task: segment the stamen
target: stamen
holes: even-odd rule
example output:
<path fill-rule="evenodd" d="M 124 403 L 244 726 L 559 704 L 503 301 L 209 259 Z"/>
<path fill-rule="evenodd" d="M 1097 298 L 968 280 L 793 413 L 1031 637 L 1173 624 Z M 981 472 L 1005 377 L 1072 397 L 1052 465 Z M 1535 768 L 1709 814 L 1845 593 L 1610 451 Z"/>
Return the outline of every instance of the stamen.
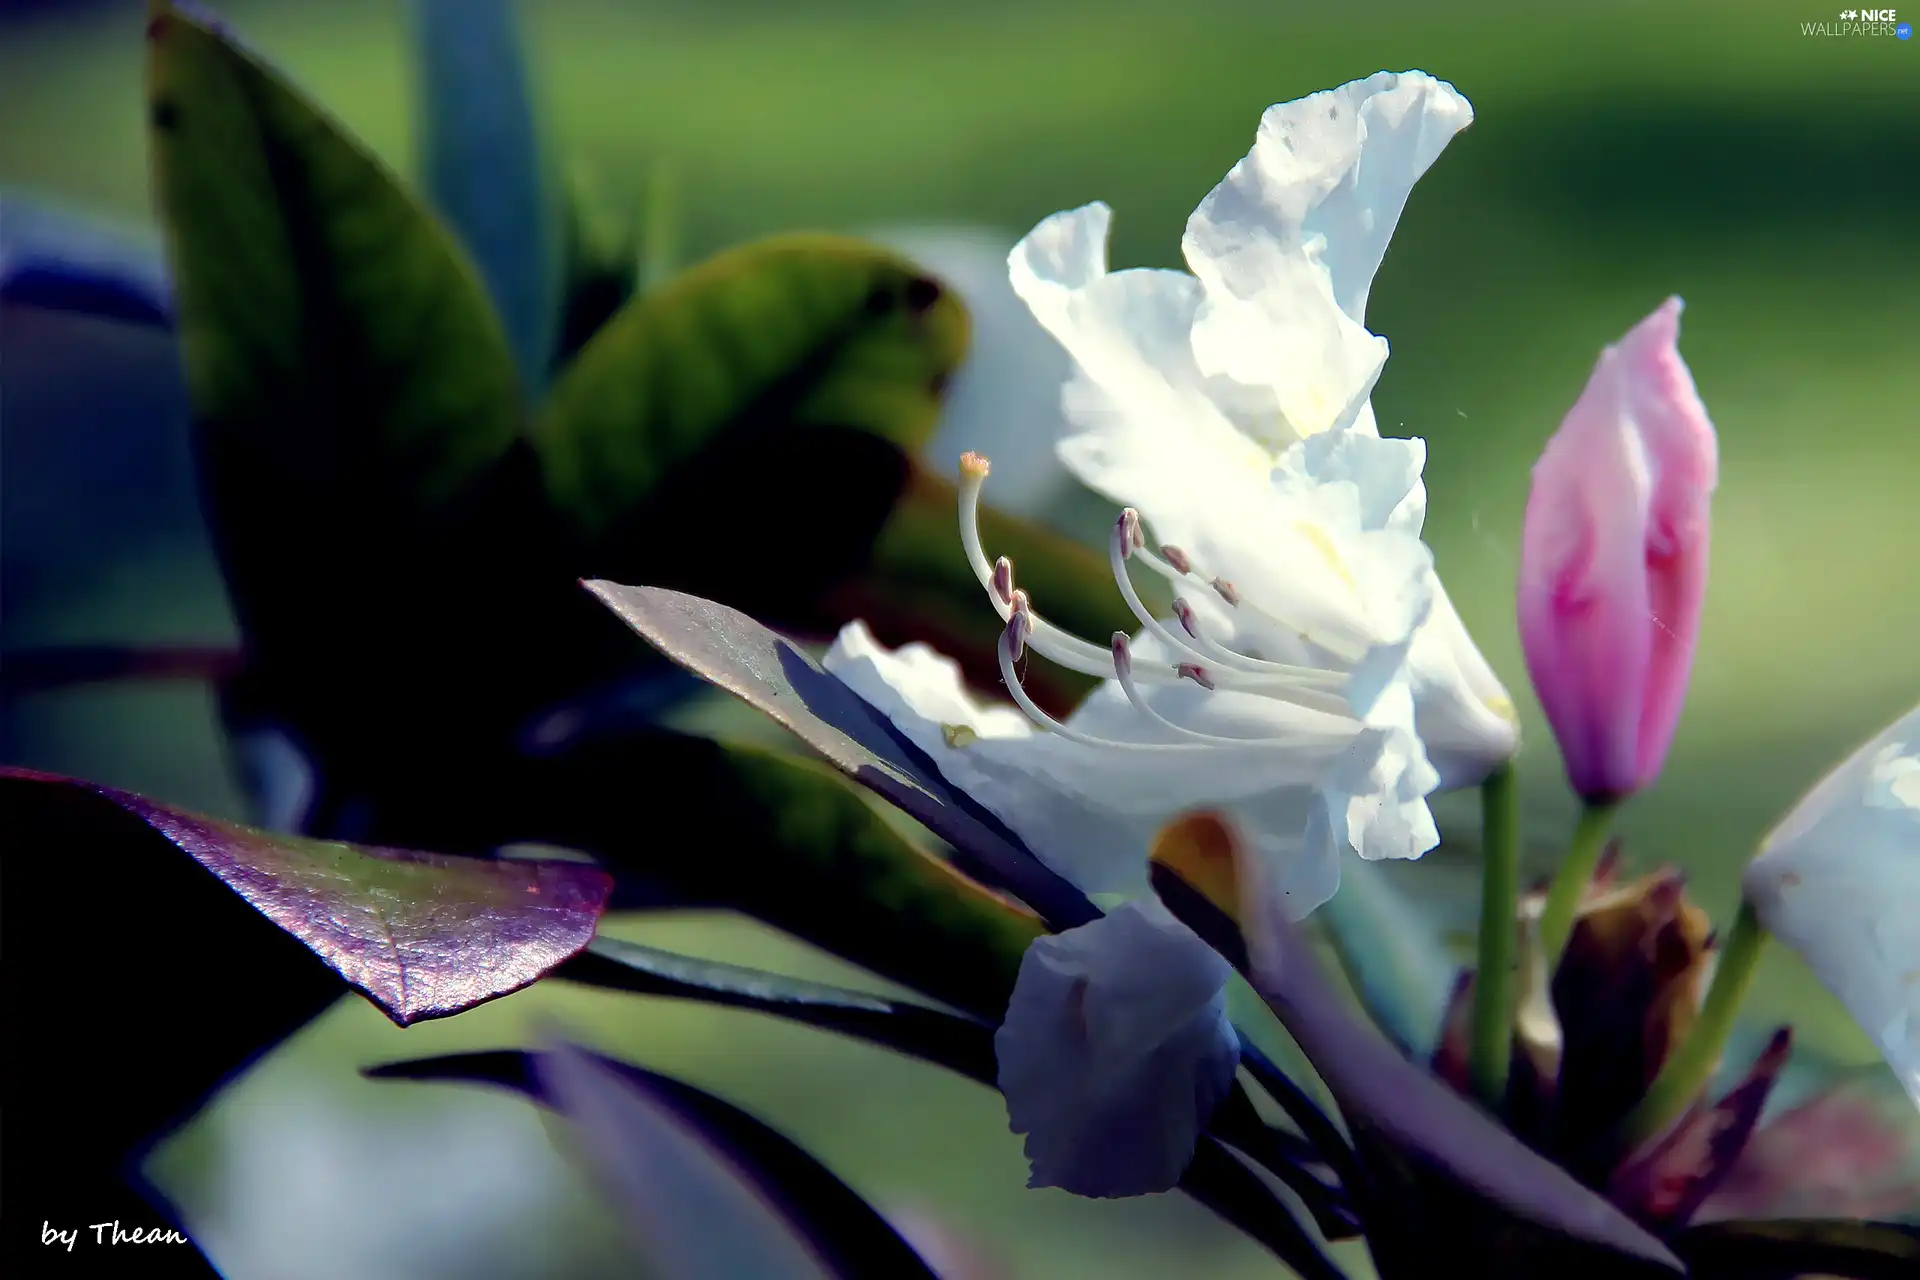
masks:
<path fill-rule="evenodd" d="M 1262 747 L 1291 750 L 1326 742 L 1328 735 L 1312 733 L 1246 739 L 1222 737 L 1184 728 L 1169 721 L 1145 705 L 1132 678 L 1133 671 L 1124 633 L 1115 634 L 1112 651 L 1115 673 L 1134 705 L 1170 730 L 1197 741 L 1173 743 L 1151 743 L 1116 740 L 1085 733 L 1056 720 L 1032 701 L 1025 691 L 1015 667 L 1023 637 L 1017 633 L 1022 624 L 1015 620 L 1004 630 L 997 648 L 1000 670 L 1011 699 L 1038 727 L 1080 744 L 1106 750 L 1185 755 L 1215 750 L 1221 746 Z M 1196 666 L 1181 670 L 1192 678 L 1203 679 L 1205 672 Z"/>
<path fill-rule="evenodd" d="M 1017 661 L 1024 657 L 1028 638 L 1032 625 L 1031 611 L 1025 592 L 1015 592 L 1013 598 L 1013 609 L 1006 628 L 1005 636 L 1012 649 L 1012 658 Z"/>
<path fill-rule="evenodd" d="M 1204 667 L 1190 663 L 1182 663 L 1177 666 L 1176 670 L 1179 676 L 1189 679 L 1211 691 L 1217 687 L 1209 672 Z"/>
<path fill-rule="evenodd" d="M 1000 602 L 1011 604 L 1014 589 L 1012 565 L 1009 558 L 1002 556 L 994 564 L 992 580 L 989 586 L 990 593 Z"/>
<path fill-rule="evenodd" d="M 1160 546 L 1160 556 L 1179 573 L 1186 574 L 1192 571 L 1191 560 L 1183 550 L 1176 546 L 1169 544 Z"/>
<path fill-rule="evenodd" d="M 1238 605 L 1240 599 L 1238 591 L 1231 582 L 1221 577 L 1216 576 L 1210 584 L 1217 594 L 1230 606 Z"/>

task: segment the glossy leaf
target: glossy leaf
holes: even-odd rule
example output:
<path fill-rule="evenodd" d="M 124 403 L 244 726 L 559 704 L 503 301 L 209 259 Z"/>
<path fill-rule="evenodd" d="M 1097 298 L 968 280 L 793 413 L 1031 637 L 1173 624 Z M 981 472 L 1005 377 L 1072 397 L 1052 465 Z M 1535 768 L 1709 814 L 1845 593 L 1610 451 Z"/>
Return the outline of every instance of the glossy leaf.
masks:
<path fill-rule="evenodd" d="M 903 482 L 907 456 L 932 433 L 947 380 L 967 349 L 967 318 L 959 301 L 905 259 L 855 240 L 796 234 L 731 249 L 677 276 L 656 292 L 633 299 L 594 336 L 555 385 L 536 435 L 548 493 L 590 549 L 594 573 L 666 581 L 656 565 L 682 575 L 675 585 L 724 576 L 744 557 L 705 546 L 699 531 L 714 508 L 733 506 L 735 539 L 789 540 L 797 479 L 813 475 L 832 488 L 807 513 L 806 543 L 773 575 L 749 556 L 743 591 L 769 578 L 790 580 L 780 598 L 812 602 L 824 586 L 859 565 Z M 760 612 L 769 604 L 736 591 L 707 588 Z"/>
<path fill-rule="evenodd" d="M 191 405 L 201 440 L 207 495 L 241 625 L 257 654 L 365 643 L 368 614 L 336 602 L 364 597 L 363 577 L 417 563 L 428 530 L 465 502 L 521 435 L 522 419 L 511 354 L 483 287 L 454 241 L 376 158 L 254 55 L 214 28 L 154 0 L 148 28 L 148 117 L 157 207 L 164 229 Z"/>
<path fill-rule="evenodd" d="M 141 821 L 216 877 L 267 918 L 299 941 L 400 1025 L 456 1013 L 529 984 L 590 941 L 613 884 L 604 871 L 579 862 L 479 859 L 359 846 L 270 833 L 189 813 L 130 793 L 91 783 L 5 768 L 0 783 L 9 788 L 58 788 L 78 831 L 97 819 L 92 811 L 112 806 Z"/>
<path fill-rule="evenodd" d="M 544 386 L 554 350 L 560 303 L 560 229 L 541 148 L 513 0 L 412 0 L 413 46 L 420 106 L 418 113 L 424 189 L 431 204 L 459 238 L 478 269 L 500 317 L 524 388 L 534 394 Z"/>
<path fill-rule="evenodd" d="M 1255 892 L 1242 897 L 1236 838 L 1223 824 L 1217 841 L 1196 842 L 1178 857 L 1155 853 L 1154 886 L 1173 912 L 1238 966 L 1286 1027 L 1337 1100 L 1369 1173 L 1370 1190 L 1359 1209 L 1382 1275 L 1415 1274 L 1415 1265 L 1457 1249 L 1456 1261 L 1486 1261 L 1492 1274 L 1518 1274 L 1500 1266 L 1604 1262 L 1624 1274 L 1676 1272 L 1680 1266 L 1665 1246 L 1398 1051 L 1377 1031 L 1354 1018 L 1322 972 L 1310 945 L 1278 911 L 1267 910 Z M 1254 923 L 1249 941 L 1219 901 L 1223 898 Z"/>
<path fill-rule="evenodd" d="M 563 230 L 561 321 L 552 367 L 554 373 L 564 368 L 607 322 L 632 298 L 638 286 L 639 247 L 633 221 L 608 214 L 596 185 L 583 168 L 574 168 L 568 172 Z"/>
<path fill-rule="evenodd" d="M 549 844 L 588 852 L 623 876 L 631 872 L 663 881 L 683 896 L 727 905 L 972 1015 L 995 1020 L 1004 1010 L 1022 955 L 1043 926 L 1033 913 L 984 887 L 915 843 L 831 767 L 791 752 L 668 732 L 589 742 L 558 756 L 524 761 L 502 779 L 498 801 L 457 815 L 495 840 Z M 671 841 L 648 835 L 649 804 L 679 833 Z M 644 780 L 648 803 L 635 801 L 636 780 Z"/>
<path fill-rule="evenodd" d="M 1097 913 L 1083 895 L 1037 860 L 1004 825 L 941 780 L 936 768 L 866 703 L 794 645 L 735 609 L 674 591 L 596 581 L 585 585 L 617 615 L 670 659 L 752 705 L 797 734 L 839 770 L 881 795 L 954 846 L 957 866 L 986 883 L 1009 891 L 1039 912 L 1056 929 L 1088 922 Z"/>
<path fill-rule="evenodd" d="M 590 1162 L 603 1174 L 663 1275 L 691 1280 L 750 1275 L 821 1274 L 801 1269 L 788 1251 L 784 1265 L 762 1266 L 778 1249 L 766 1234 L 783 1226 L 807 1244 L 814 1267 L 826 1263 L 825 1275 L 933 1277 L 924 1262 L 881 1216 L 840 1179 L 796 1144 L 754 1117 L 708 1093 L 634 1065 L 565 1047 L 548 1053 L 501 1051 L 462 1054 L 368 1068 L 372 1078 L 456 1081 L 504 1086 L 569 1115 Z M 762 1258 L 753 1261 L 724 1252 L 732 1242 L 714 1237 L 735 1232 L 749 1233 Z"/>
<path fill-rule="evenodd" d="M 143 325 L 166 326 L 172 322 L 173 299 L 160 246 L 148 237 L 106 225 L 85 215 L 12 196 L 0 196 L 0 304 L 32 306 Z"/>
<path fill-rule="evenodd" d="M 763 1013 L 866 1041 L 949 1069 L 993 1088 L 996 1077 L 992 1024 L 979 1019 L 869 993 L 801 980 L 781 974 L 692 957 L 612 938 L 600 938 L 555 972 L 563 980 L 648 995 L 683 998 Z"/>
<path fill-rule="evenodd" d="M 1920 1272 L 1920 1227 L 1872 1222 L 1812 1220 L 1732 1221 L 1696 1226 L 1680 1234 L 1673 1242 L 1695 1280 L 1803 1280 L 1816 1276 L 1834 1280 L 1908 1280 Z"/>

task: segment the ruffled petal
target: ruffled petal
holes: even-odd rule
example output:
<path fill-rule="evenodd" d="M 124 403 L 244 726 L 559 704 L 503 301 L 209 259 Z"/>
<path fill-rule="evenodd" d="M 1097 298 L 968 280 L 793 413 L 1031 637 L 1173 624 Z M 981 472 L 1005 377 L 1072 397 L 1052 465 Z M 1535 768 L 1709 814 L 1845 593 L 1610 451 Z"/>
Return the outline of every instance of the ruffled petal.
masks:
<path fill-rule="evenodd" d="M 1126 1197 L 1170 1190 L 1189 1165 L 1199 1135 L 1230 1088 L 1239 1057 L 1238 1039 L 1226 1015 L 1227 964 L 1152 897 L 1124 904 L 1098 921 L 1034 941 L 1023 961 L 1003 1024 L 994 1040 L 1011 1130 L 1025 1135 L 1033 1187 L 1057 1187 L 1088 1197 Z"/>

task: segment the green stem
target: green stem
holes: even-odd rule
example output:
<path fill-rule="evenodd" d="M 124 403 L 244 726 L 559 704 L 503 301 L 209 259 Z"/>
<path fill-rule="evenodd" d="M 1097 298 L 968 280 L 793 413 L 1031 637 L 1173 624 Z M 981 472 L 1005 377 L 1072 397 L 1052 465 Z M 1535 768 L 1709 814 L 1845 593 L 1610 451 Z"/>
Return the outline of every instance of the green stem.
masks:
<path fill-rule="evenodd" d="M 1482 783 L 1483 821 L 1483 886 L 1471 1041 L 1470 1080 L 1482 1103 L 1497 1114 L 1503 1108 L 1510 1062 L 1515 991 L 1515 956 L 1518 898 L 1518 833 L 1517 788 L 1512 766 L 1508 761 Z"/>
<path fill-rule="evenodd" d="M 1677 1051 L 1669 1059 L 1636 1108 L 1621 1123 L 1619 1132 L 1623 1150 L 1630 1151 L 1666 1130 L 1703 1091 L 1716 1070 L 1737 1013 L 1754 976 L 1768 935 L 1749 903 L 1743 900 L 1732 928 L 1721 950 L 1709 992 L 1694 1024 Z"/>
<path fill-rule="evenodd" d="M 1589 803 L 1583 810 L 1566 854 L 1550 885 L 1539 927 L 1539 942 L 1549 975 L 1554 973 L 1572 932 L 1581 898 L 1591 882 L 1602 852 L 1616 805 L 1611 803 Z"/>

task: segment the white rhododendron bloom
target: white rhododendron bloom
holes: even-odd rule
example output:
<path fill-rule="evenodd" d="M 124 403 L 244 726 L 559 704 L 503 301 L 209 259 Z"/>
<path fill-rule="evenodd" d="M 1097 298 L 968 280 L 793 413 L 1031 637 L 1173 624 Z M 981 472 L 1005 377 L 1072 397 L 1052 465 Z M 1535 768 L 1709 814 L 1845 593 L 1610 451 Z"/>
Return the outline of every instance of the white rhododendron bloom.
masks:
<path fill-rule="evenodd" d="M 1288 913 L 1302 917 L 1336 891 L 1343 848 L 1369 858 L 1416 857 L 1438 842 L 1426 798 L 1439 784 L 1474 782 L 1514 750 L 1514 729 L 1504 692 L 1462 629 L 1422 543 L 1424 442 L 1378 436 L 1368 402 L 1386 347 L 1362 325 L 1367 290 L 1411 187 L 1472 113 L 1458 92 L 1422 73 L 1384 74 L 1268 110 L 1254 148 L 1192 215 L 1184 243 L 1192 272 L 1105 269 L 1108 210 L 1099 204 L 1047 218 L 1010 255 L 1013 286 L 1074 360 L 1061 458 L 1084 482 L 1126 504 L 1108 548 L 1116 585 L 1141 621 L 1136 635 L 1086 639 L 1061 632 L 979 539 L 975 514 L 988 467 L 978 458 L 962 467 L 961 536 L 990 602 L 1009 623 L 1001 648 L 1008 692 L 1028 714 L 976 706 L 952 665 L 919 645 L 888 653 L 857 625 L 844 631 L 827 662 L 1062 872 L 1089 892 L 1142 892 L 1147 841 L 1173 815 L 1200 806 L 1226 809 L 1261 851 Z M 1037 657 L 1106 679 L 1064 724 L 1052 721 L 1023 695 L 1019 669 Z M 1132 583 L 1134 571 L 1164 577 L 1177 595 L 1170 618 L 1153 617 Z"/>
<path fill-rule="evenodd" d="M 1766 928 L 1799 954 L 1878 1046 L 1911 1096 L 1920 1106 L 1920 707 L 1915 708 L 1832 771 L 1765 839 L 1743 876 L 1743 893 Z"/>

